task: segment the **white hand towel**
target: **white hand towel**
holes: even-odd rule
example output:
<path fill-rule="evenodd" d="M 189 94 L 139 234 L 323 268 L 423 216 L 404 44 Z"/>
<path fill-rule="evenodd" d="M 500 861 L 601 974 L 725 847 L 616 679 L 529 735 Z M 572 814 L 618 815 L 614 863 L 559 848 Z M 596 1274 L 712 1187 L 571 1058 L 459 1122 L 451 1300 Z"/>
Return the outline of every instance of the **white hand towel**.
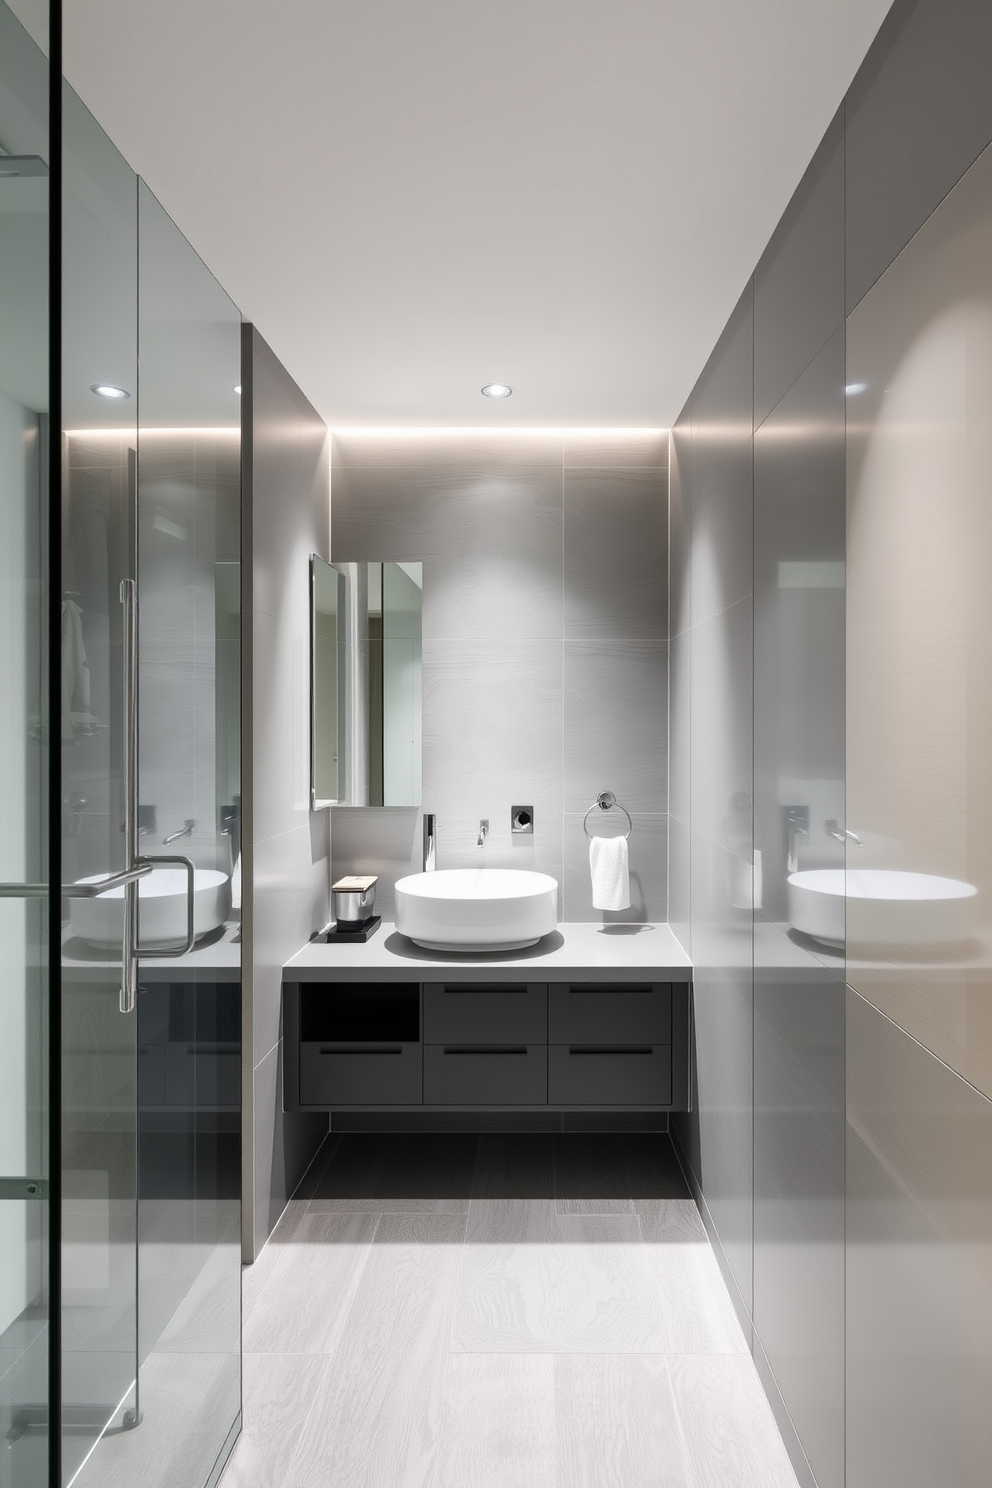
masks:
<path fill-rule="evenodd" d="M 592 883 L 592 902 L 594 908 L 605 910 L 622 910 L 630 907 L 630 897 L 627 841 L 623 836 L 607 837 L 595 836 L 590 841 L 590 867 Z"/>

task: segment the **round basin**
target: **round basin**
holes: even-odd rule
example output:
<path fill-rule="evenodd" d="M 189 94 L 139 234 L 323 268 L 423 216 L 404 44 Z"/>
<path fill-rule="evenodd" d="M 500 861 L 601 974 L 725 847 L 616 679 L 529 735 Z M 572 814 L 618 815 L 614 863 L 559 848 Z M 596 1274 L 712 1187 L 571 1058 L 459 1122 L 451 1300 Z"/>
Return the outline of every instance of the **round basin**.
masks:
<path fill-rule="evenodd" d="M 187 873 L 179 867 L 156 867 L 150 874 L 138 880 L 139 898 L 139 944 L 145 950 L 174 948 L 185 941 L 187 917 Z M 122 940 L 124 887 L 120 885 L 93 899 L 70 899 L 70 928 L 72 933 L 96 948 L 119 948 Z M 194 930 L 197 939 L 221 926 L 230 912 L 230 878 L 220 870 L 196 869 L 194 876 Z M 78 880 L 82 883 L 92 882 L 103 874 Z"/>
<path fill-rule="evenodd" d="M 966 882 L 939 876 L 902 871 L 875 869 L 822 869 L 797 872 L 788 877 L 789 921 L 794 928 L 834 947 L 844 948 L 846 933 L 862 942 L 895 947 L 946 944 L 966 939 L 971 934 L 973 901 L 978 889 Z"/>
<path fill-rule="evenodd" d="M 501 869 L 454 869 L 409 875 L 396 882 L 396 929 L 426 949 L 460 952 L 481 952 L 520 949 L 534 944 L 557 927 L 557 881 L 551 876 L 532 871 Z"/>

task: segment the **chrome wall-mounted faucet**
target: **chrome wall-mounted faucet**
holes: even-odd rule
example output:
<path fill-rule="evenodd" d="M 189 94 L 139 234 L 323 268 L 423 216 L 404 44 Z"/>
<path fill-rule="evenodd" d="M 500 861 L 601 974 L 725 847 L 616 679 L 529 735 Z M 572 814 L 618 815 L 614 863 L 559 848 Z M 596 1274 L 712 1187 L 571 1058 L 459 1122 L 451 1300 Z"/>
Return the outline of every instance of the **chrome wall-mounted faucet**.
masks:
<path fill-rule="evenodd" d="M 792 874 L 798 872 L 798 847 L 800 838 L 808 838 L 809 832 L 809 808 L 805 806 L 790 806 L 786 808 L 788 833 L 787 854 L 787 873 Z"/>
<path fill-rule="evenodd" d="M 195 819 L 186 819 L 184 827 L 169 835 L 163 839 L 163 845 L 167 845 L 181 838 L 192 836 L 196 824 Z"/>
<path fill-rule="evenodd" d="M 855 833 L 845 828 L 841 828 L 836 820 L 830 819 L 825 822 L 825 829 L 827 834 L 843 844 L 849 840 L 857 846 L 863 846 L 863 840 Z"/>
<path fill-rule="evenodd" d="M 480 826 L 477 842 L 477 846 L 483 847 L 489 832 L 489 819 L 481 819 Z"/>
<path fill-rule="evenodd" d="M 436 816 L 432 813 L 424 813 L 423 824 L 423 872 L 433 872 L 436 868 Z"/>

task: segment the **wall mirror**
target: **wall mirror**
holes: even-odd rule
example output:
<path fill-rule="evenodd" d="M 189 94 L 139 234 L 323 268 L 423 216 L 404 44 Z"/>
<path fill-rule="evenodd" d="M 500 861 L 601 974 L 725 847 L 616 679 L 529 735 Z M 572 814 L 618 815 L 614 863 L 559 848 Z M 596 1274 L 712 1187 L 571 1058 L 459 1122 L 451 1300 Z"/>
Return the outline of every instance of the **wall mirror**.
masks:
<path fill-rule="evenodd" d="M 344 574 L 313 554 L 310 560 L 311 682 L 311 803 L 314 810 L 340 803 L 346 787 L 345 750 L 345 702 L 347 678 L 345 643 L 346 592 Z"/>
<path fill-rule="evenodd" d="M 349 581 L 349 753 L 352 766 L 344 805 L 379 807 L 416 807 L 421 802 L 422 710 L 422 615 L 423 565 L 419 562 L 365 562 L 345 565 Z"/>

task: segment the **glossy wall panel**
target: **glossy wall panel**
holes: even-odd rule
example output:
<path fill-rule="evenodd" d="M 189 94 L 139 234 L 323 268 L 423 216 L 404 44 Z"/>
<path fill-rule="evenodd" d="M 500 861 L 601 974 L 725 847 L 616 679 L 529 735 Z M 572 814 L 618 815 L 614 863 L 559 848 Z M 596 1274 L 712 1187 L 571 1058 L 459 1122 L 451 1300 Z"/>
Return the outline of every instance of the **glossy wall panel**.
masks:
<path fill-rule="evenodd" d="M 754 424 L 758 427 L 844 321 L 844 136 L 842 111 L 832 122 L 754 273 Z"/>
<path fill-rule="evenodd" d="M 667 918 L 667 437 L 657 431 L 505 431 L 498 441 L 476 431 L 371 432 L 334 434 L 332 463 L 333 557 L 339 563 L 383 557 L 417 559 L 424 563 L 424 807 L 438 819 L 438 866 L 520 867 L 549 872 L 562 883 L 561 913 L 566 919 L 601 920 L 605 912 L 592 909 L 583 815 L 600 791 L 612 790 L 635 818 L 631 842 L 632 906 L 620 918 Z M 360 811 L 336 807 L 333 873 L 378 872 L 378 907 L 391 914 L 395 879 L 421 867 L 421 827 L 417 813 Z M 524 802 L 535 807 L 534 835 L 511 835 L 510 806 Z M 477 846 L 480 819 L 491 823 L 484 848 Z"/>
<path fill-rule="evenodd" d="M 866 385 L 850 424 L 848 446 L 848 690 L 849 820 L 864 846 L 848 849 L 848 866 L 914 874 L 900 882 L 926 896 L 926 875 L 945 877 L 961 887 L 953 922 L 940 904 L 916 903 L 897 926 L 877 900 L 851 900 L 848 910 L 848 979 L 855 989 L 984 1092 L 992 1095 L 992 920 L 987 907 L 992 890 L 992 796 L 987 763 L 992 753 L 992 719 L 988 683 L 992 662 L 992 511 L 987 494 L 992 445 L 988 411 L 992 393 L 992 147 L 966 175 L 850 317 L 848 336 L 848 377 Z"/>
<path fill-rule="evenodd" d="M 847 1287 L 848 1372 L 847 1377 L 848 1488 L 873 1488 L 892 1482 L 914 1488 L 949 1482 L 964 1488 L 985 1488 L 992 1452 L 989 1406 L 992 1385 L 992 1103 L 852 991 L 848 994 Z"/>
<path fill-rule="evenodd" d="M 252 743 L 246 759 L 247 790 L 244 829 L 245 884 L 244 927 L 246 1000 L 245 1085 L 253 1106 L 243 1164 L 246 1210 L 245 1259 L 252 1260 L 263 1245 L 326 1132 L 326 1119 L 283 1112 L 279 1082 L 282 966 L 309 934 L 327 922 L 329 910 L 330 841 L 328 812 L 311 812 L 309 790 L 309 633 L 308 578 L 310 555 L 329 556 L 329 461 L 327 428 L 253 326 L 244 326 L 242 349 L 245 426 L 245 503 L 250 563 L 245 580 L 245 705 Z"/>
<path fill-rule="evenodd" d="M 992 140 L 992 95 L 987 84 L 992 59 L 992 10 L 985 0 L 897 0 L 847 96 L 847 173 L 846 288 L 848 310 L 854 308 L 970 165 Z"/>

